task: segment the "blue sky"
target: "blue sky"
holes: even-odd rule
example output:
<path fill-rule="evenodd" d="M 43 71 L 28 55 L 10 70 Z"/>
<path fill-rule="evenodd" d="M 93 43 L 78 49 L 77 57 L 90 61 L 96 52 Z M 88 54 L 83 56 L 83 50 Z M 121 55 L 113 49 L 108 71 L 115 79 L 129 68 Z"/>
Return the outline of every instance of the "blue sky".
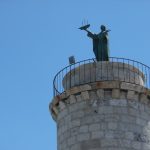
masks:
<path fill-rule="evenodd" d="M 50 115 L 48 108 L 49 103 L 53 97 L 52 81 L 55 74 L 62 68 L 68 65 L 68 57 L 74 54 L 77 61 L 94 57 L 92 50 L 92 41 L 86 37 L 86 32 L 76 29 L 82 25 L 82 20 L 86 19 L 91 25 L 90 30 L 98 34 L 100 25 L 103 24 L 107 26 L 111 31 L 109 34 L 111 56 L 124 57 L 140 61 L 150 66 L 149 56 L 150 46 L 150 0 L 97 0 L 93 1 L 89 0 L 36 0 L 0 0 L 0 150 L 35 150 L 33 149 L 40 150 L 56 150 L 56 125 Z"/>

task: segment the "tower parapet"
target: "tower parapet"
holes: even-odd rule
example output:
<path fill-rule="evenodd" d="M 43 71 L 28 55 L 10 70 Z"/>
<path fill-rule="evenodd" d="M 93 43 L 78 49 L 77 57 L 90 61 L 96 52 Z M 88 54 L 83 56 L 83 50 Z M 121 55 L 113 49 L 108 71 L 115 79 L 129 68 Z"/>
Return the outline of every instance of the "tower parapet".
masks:
<path fill-rule="evenodd" d="M 108 61 L 97 62 L 93 59 L 86 60 L 67 67 L 61 70 L 54 79 L 54 97 L 50 105 L 50 109 L 53 119 L 57 122 L 58 138 L 58 150 L 99 150 L 97 149 L 108 150 L 112 149 L 115 150 L 150 150 L 150 102 L 149 79 L 150 71 L 149 67 L 136 61 L 120 58 L 110 58 L 108 63 Z"/>

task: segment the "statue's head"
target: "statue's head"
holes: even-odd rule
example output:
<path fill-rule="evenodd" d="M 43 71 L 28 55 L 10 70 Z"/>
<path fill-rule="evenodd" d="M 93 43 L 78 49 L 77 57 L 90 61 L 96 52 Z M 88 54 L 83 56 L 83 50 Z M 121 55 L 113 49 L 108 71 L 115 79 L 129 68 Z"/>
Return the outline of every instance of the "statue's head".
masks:
<path fill-rule="evenodd" d="M 100 26 L 102 27 L 100 27 L 102 31 L 105 31 L 106 29 L 107 28 L 103 25 Z"/>

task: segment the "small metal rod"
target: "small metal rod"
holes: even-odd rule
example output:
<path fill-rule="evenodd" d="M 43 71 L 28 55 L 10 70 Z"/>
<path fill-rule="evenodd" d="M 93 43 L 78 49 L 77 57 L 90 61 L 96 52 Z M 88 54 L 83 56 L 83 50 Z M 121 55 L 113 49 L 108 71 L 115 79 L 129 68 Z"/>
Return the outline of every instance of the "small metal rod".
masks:
<path fill-rule="evenodd" d="M 148 72 L 149 78 L 148 77 L 149 84 L 148 88 L 150 88 L 150 68 L 148 68 Z"/>
<path fill-rule="evenodd" d="M 109 80 L 108 77 L 108 61 L 106 62 L 107 66 L 107 80 Z"/>
<path fill-rule="evenodd" d="M 142 64 L 142 79 L 144 79 L 143 74 L 144 76 L 143 66 Z"/>
<path fill-rule="evenodd" d="M 95 71 L 95 74 L 93 80 L 94 83 L 96 81 L 96 59 L 93 59 L 93 75 Z M 94 79 L 95 78 L 95 79 Z"/>
<path fill-rule="evenodd" d="M 58 76 L 58 88 L 61 94 L 61 88 L 60 81 L 60 77 L 61 71 Z"/>
<path fill-rule="evenodd" d="M 85 79 L 85 60 L 84 63 L 84 82 L 83 82 L 84 84 L 86 80 Z"/>
<path fill-rule="evenodd" d="M 145 65 L 145 71 L 144 80 L 146 87 L 148 87 L 147 78 L 147 70 Z"/>
<path fill-rule="evenodd" d="M 101 64 L 101 79 L 102 81 L 103 72 L 102 61 L 100 62 Z M 96 68 L 96 67 L 95 66 L 95 68 Z"/>
<path fill-rule="evenodd" d="M 97 81 L 96 80 L 96 61 L 94 61 L 93 64 L 93 82 Z"/>
<path fill-rule="evenodd" d="M 65 78 L 65 85 L 66 83 L 65 87 L 67 90 L 67 68 L 65 68 L 66 73 Z"/>
<path fill-rule="evenodd" d="M 125 81 L 125 77 L 126 79 L 125 74 L 125 63 L 123 58 L 123 77 L 124 75 L 123 79 L 124 77 L 123 81 Z"/>
<path fill-rule="evenodd" d="M 129 66 L 130 61 L 129 63 L 130 60 L 128 58 L 128 65 L 129 77 L 129 84 L 130 82 L 130 64 Z"/>
<path fill-rule="evenodd" d="M 137 62 L 138 74 L 138 79 L 139 83 L 137 84 L 140 84 L 140 75 L 139 77 L 140 72 L 139 74 L 140 70 L 139 63 Z"/>
<path fill-rule="evenodd" d="M 53 93 L 54 97 L 56 95 L 55 92 L 55 85 L 54 84 L 55 84 L 53 80 Z"/>
<path fill-rule="evenodd" d="M 91 82 L 91 63 L 89 59 L 89 65 L 90 69 L 89 67 L 90 75 L 90 84 Z"/>
<path fill-rule="evenodd" d="M 74 81 L 73 85 L 75 86 L 75 64 L 73 64 L 74 72 Z"/>
<path fill-rule="evenodd" d="M 57 86 L 56 86 L 59 91 L 58 84 L 58 75 L 57 78 Z M 57 94 L 58 94 L 58 93 L 57 92 Z"/>
<path fill-rule="evenodd" d="M 80 83 L 80 62 L 78 63 L 79 71 L 79 85 Z"/>
<path fill-rule="evenodd" d="M 69 68 L 70 81 L 70 89 L 71 87 L 71 64 Z"/>
<path fill-rule="evenodd" d="M 64 81 L 64 70 L 62 70 L 62 81 Z M 62 84 L 62 93 L 64 90 L 64 88 Z"/>
<path fill-rule="evenodd" d="M 118 80 L 120 80 L 119 73 L 119 62 L 117 57 L 118 70 Z"/>
<path fill-rule="evenodd" d="M 136 85 L 135 75 L 135 71 L 134 60 L 133 62 L 133 66 L 134 78 L 134 82 Z"/>
<path fill-rule="evenodd" d="M 113 61 L 114 58 L 112 58 L 112 71 L 113 81 L 114 79 L 114 68 L 113 70 L 114 66 L 113 68 L 114 61 L 113 63 L 114 59 Z"/>

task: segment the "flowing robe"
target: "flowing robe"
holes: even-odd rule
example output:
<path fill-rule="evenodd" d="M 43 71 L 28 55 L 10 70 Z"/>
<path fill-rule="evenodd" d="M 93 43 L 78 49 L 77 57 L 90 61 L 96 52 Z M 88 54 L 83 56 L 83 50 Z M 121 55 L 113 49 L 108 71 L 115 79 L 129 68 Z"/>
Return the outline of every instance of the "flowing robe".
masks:
<path fill-rule="evenodd" d="M 93 51 L 95 55 L 97 61 L 109 61 L 109 56 L 108 41 L 108 35 L 106 31 L 103 31 L 98 34 L 94 34 L 90 32 L 88 32 L 87 36 L 91 38 L 92 38 L 93 42 Z"/>

